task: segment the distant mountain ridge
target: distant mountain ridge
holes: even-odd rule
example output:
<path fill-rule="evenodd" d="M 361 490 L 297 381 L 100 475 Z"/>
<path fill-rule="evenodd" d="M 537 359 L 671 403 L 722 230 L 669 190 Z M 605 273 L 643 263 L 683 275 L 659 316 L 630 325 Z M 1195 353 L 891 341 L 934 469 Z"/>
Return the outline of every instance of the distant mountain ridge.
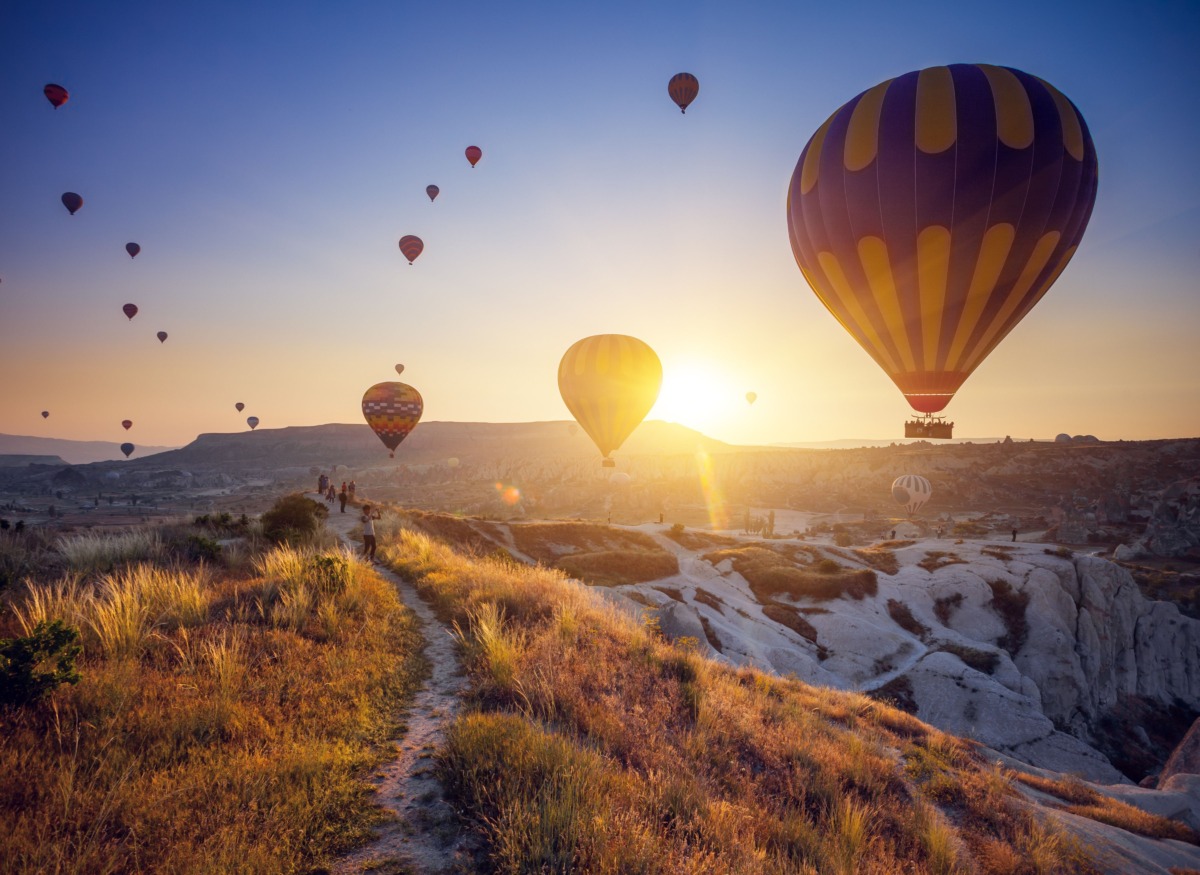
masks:
<path fill-rule="evenodd" d="M 124 456 L 120 449 L 120 442 L 95 441 L 79 441 L 46 437 L 0 434 L 0 455 L 13 456 L 58 456 L 62 462 L 70 464 L 84 464 L 96 462 L 122 460 Z M 176 448 L 171 447 L 138 445 L 138 455 L 156 454 Z"/>

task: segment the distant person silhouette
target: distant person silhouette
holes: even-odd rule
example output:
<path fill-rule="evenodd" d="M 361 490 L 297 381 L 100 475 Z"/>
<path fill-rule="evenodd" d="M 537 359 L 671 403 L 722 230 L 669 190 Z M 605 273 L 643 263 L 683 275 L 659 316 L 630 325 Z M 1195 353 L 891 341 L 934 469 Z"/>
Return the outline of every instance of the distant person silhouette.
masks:
<path fill-rule="evenodd" d="M 1016 542 L 1017 538 L 1018 530 L 1014 527 L 1012 530 L 1012 542 Z"/>
<path fill-rule="evenodd" d="M 351 480 L 349 484 L 349 496 L 352 501 L 355 496 L 356 486 L 355 481 Z"/>
<path fill-rule="evenodd" d="M 377 544 L 373 520 L 380 519 L 380 512 L 372 509 L 369 504 L 364 504 L 362 515 L 360 519 L 363 529 L 363 555 L 369 561 L 374 561 Z"/>
<path fill-rule="evenodd" d="M 340 503 L 340 512 L 345 514 L 345 509 L 348 498 L 348 493 L 344 484 L 341 491 L 338 495 L 338 499 Z"/>

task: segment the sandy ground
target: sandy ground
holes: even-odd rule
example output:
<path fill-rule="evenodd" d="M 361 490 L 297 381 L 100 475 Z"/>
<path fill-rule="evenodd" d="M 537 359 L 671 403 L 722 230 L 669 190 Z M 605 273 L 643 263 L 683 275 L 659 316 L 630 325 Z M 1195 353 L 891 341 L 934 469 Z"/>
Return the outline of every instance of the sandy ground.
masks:
<path fill-rule="evenodd" d="M 430 676 L 415 696 L 410 710 L 404 715 L 405 734 L 393 741 L 398 752 L 397 758 L 383 765 L 371 779 L 376 789 L 376 801 L 395 817 L 378 828 L 375 840 L 338 861 L 332 870 L 342 875 L 353 873 L 451 873 L 469 870 L 470 855 L 465 837 L 459 833 L 456 815 L 443 796 L 442 787 L 434 772 L 433 754 L 443 742 L 446 727 L 458 709 L 465 683 L 451 630 L 438 619 L 409 583 L 381 566 L 375 566 L 380 575 L 395 585 L 402 600 L 416 615 L 425 644 L 424 654 L 431 667 Z M 325 525 L 353 549 L 361 550 L 361 540 L 350 540 L 350 532 L 359 522 L 358 512 L 339 513 L 335 505 Z"/>

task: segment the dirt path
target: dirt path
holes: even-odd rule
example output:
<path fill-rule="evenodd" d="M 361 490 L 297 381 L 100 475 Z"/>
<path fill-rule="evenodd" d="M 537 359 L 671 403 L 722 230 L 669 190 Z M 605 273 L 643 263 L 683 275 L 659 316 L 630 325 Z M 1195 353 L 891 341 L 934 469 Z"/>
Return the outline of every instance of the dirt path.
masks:
<path fill-rule="evenodd" d="M 375 840 L 336 862 L 332 870 L 340 875 L 370 871 L 384 875 L 404 873 L 450 873 L 469 870 L 469 853 L 464 836 L 459 834 L 455 814 L 443 797 L 442 788 L 434 773 L 433 754 L 443 741 L 446 727 L 458 708 L 465 683 L 451 633 L 409 583 L 380 565 L 375 570 L 395 586 L 403 602 L 416 614 L 426 644 L 424 651 L 432 670 L 424 686 L 415 695 L 405 720 L 406 733 L 394 741 L 400 756 L 384 765 L 371 779 L 376 788 L 377 802 L 396 817 L 378 828 Z M 361 550 L 361 541 L 352 541 L 348 535 L 360 518 L 358 512 L 339 513 L 335 504 L 325 525 L 351 547 Z"/>

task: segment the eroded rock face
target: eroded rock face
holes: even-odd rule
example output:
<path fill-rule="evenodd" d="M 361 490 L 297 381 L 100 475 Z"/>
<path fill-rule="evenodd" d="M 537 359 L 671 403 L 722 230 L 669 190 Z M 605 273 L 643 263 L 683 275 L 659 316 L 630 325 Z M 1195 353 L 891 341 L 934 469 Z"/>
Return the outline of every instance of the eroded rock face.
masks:
<path fill-rule="evenodd" d="M 1154 505 L 1143 536 L 1130 544 L 1122 544 L 1115 553 L 1117 559 L 1134 559 L 1147 555 L 1170 558 L 1183 557 L 1200 558 L 1200 476 L 1174 482 L 1163 491 Z"/>
<path fill-rule="evenodd" d="M 1196 778 L 1196 787 L 1200 791 L 1200 718 L 1198 718 L 1167 761 L 1159 777 L 1158 786 L 1162 787 L 1176 775 L 1189 775 Z"/>

